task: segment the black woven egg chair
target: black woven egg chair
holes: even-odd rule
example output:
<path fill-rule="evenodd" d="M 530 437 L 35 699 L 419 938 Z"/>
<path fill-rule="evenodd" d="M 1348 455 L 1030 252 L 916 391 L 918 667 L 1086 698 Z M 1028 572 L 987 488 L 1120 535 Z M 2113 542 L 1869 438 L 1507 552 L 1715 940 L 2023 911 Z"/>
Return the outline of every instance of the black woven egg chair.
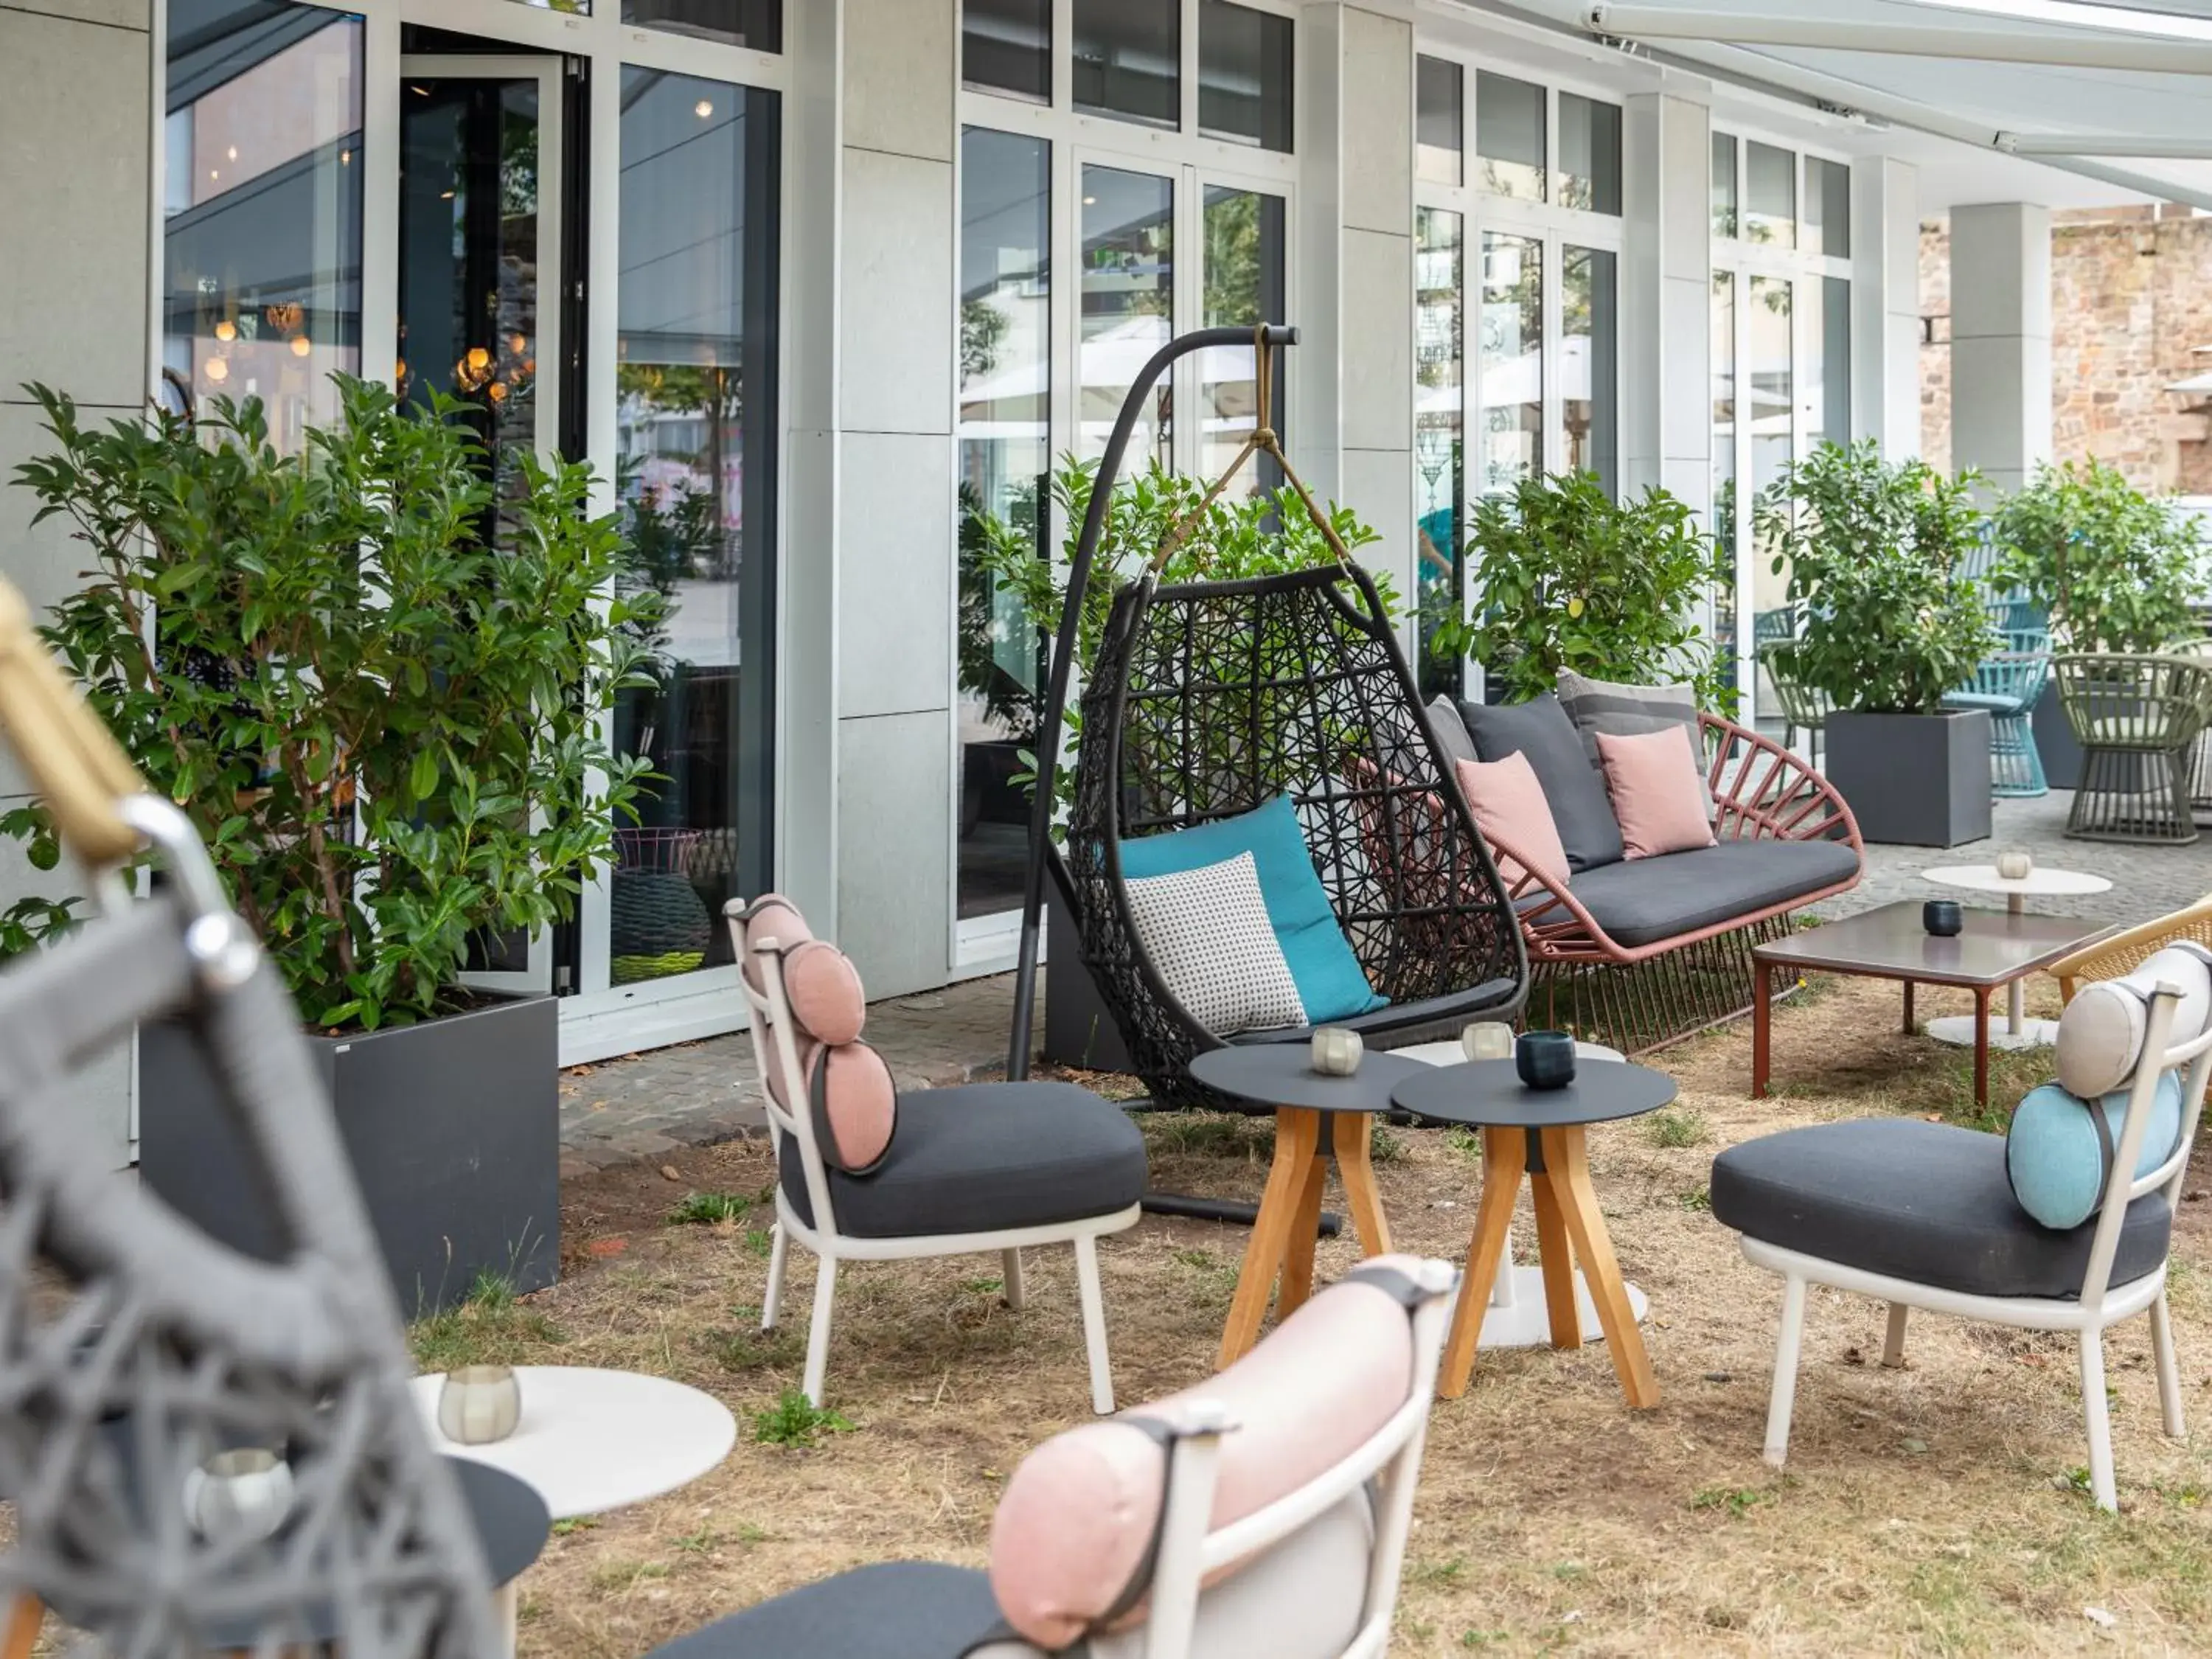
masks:
<path fill-rule="evenodd" d="M 1219 1036 L 1201 1027 L 1169 992 L 1137 939 L 1124 890 L 1119 843 L 1235 817 L 1287 794 L 1339 925 L 1385 1007 L 1342 1021 L 1382 1048 L 1452 1034 L 1472 1018 L 1513 1018 L 1526 997 L 1527 969 L 1522 939 L 1495 869 L 1431 735 L 1410 672 L 1371 580 L 1351 562 L 1263 425 L 1222 483 L 1254 452 L 1272 453 L 1340 556 L 1340 562 L 1279 576 L 1163 586 L 1146 574 L 1118 592 L 1085 687 L 1074 800 L 1060 881 L 1089 970 L 1155 1106 L 1237 1107 L 1188 1078 L 1189 1060 L 1224 1043 L 1304 1041 L 1303 1028 Z M 1084 593 L 1133 411 L 1175 356 L 1209 346 L 1252 343 L 1252 331 L 1220 328 L 1183 336 L 1161 349 L 1132 389 L 1101 465 L 1071 575 L 1070 596 Z M 1009 1071 L 1019 1077 L 1027 1068 L 1037 912 L 1049 863 L 1050 761 L 1038 787 Z M 1078 621 L 1073 599 L 1056 641 L 1038 754 L 1054 755 Z M 1273 347 L 1296 343 L 1295 331 L 1270 325 L 1258 331 L 1261 381 Z"/>

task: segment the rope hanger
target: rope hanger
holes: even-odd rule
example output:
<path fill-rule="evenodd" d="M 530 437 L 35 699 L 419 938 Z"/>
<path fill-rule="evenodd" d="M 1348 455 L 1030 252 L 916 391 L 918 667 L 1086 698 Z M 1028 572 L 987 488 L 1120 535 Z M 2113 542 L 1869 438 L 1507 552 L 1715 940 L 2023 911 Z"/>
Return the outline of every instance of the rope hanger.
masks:
<path fill-rule="evenodd" d="M 1330 547 L 1340 567 L 1349 572 L 1350 553 L 1287 458 L 1268 419 L 1273 406 L 1272 358 L 1274 348 L 1269 342 L 1266 323 L 1255 326 L 1256 409 L 1255 428 L 1225 469 L 1211 483 L 1198 504 L 1164 535 L 1150 563 L 1151 573 L 1157 577 L 1188 540 L 1227 486 L 1241 473 L 1255 453 L 1271 456 L 1303 504 L 1310 520 Z"/>
<path fill-rule="evenodd" d="M 142 838 L 117 811 L 117 801 L 146 793 L 148 787 L 112 734 L 92 714 L 33 631 L 26 602 L 14 586 L 0 580 L 0 722 L 65 844 L 88 866 L 97 868 L 121 862 L 138 849 Z"/>

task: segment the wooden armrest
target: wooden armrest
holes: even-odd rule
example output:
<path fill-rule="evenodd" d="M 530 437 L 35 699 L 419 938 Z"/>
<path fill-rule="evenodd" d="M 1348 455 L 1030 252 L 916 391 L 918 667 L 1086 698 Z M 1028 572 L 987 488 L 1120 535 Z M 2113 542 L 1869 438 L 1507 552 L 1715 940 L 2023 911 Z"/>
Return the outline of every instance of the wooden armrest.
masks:
<path fill-rule="evenodd" d="M 2099 939 L 2051 964 L 2047 972 L 2060 980 L 2063 999 L 2070 1002 L 2080 982 L 2116 977 L 2130 970 L 2165 945 L 2186 939 L 2212 946 L 2212 894 L 2192 905 Z"/>

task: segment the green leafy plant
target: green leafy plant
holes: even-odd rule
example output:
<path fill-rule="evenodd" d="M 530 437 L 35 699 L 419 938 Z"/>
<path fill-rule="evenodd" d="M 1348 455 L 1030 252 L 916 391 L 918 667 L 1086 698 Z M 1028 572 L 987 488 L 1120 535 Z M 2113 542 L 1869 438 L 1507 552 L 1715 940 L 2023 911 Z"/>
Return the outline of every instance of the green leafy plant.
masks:
<path fill-rule="evenodd" d="M 755 1443 L 805 1449 L 815 1447 L 824 1434 L 852 1431 L 856 1425 L 836 1411 L 813 1406 L 800 1389 L 787 1388 L 774 1406 L 756 1411 L 753 1417 Z"/>
<path fill-rule="evenodd" d="M 672 1208 L 666 1218 L 667 1225 L 694 1224 L 714 1225 L 732 1224 L 741 1220 L 751 1208 L 750 1199 L 723 1193 L 694 1193 L 689 1194 Z"/>
<path fill-rule="evenodd" d="M 1080 607 L 1075 660 L 1079 678 L 1092 666 L 1115 592 L 1141 573 L 1176 527 L 1195 512 L 1196 523 L 1160 571 L 1162 581 L 1236 580 L 1332 564 L 1337 556 L 1291 487 L 1205 502 L 1207 482 L 1163 468 L 1157 463 L 1116 484 Z M 987 514 L 968 501 L 961 540 L 976 570 L 974 586 L 963 586 L 963 688 L 997 696 L 981 677 L 988 660 L 988 641 L 976 633 L 991 612 L 979 599 L 987 591 L 1012 597 L 1024 629 L 1049 635 L 1057 630 L 1066 597 L 1068 578 L 1096 479 L 1097 463 L 1068 455 L 1048 482 L 1047 492 L 1066 534 L 1059 560 L 1047 555 L 1033 492 L 1018 492 L 1006 517 Z M 1064 743 L 1070 759 L 1056 772 L 1056 794 L 1062 811 L 1073 802 L 1075 753 L 1080 743 L 1080 712 L 1072 698 L 1065 714 Z M 1380 538 L 1349 509 L 1331 504 L 1327 511 L 1332 530 L 1352 553 Z M 1388 613 L 1395 617 L 1399 601 L 1386 573 L 1370 572 Z M 1017 697 L 1030 732 L 1042 699 Z M 1034 750 L 1022 756 L 1029 769 L 1018 781 L 1034 787 Z M 969 684 L 971 664 L 979 678 Z"/>
<path fill-rule="evenodd" d="M 570 915 L 582 885 L 610 860 L 616 817 L 630 816 L 649 775 L 644 760 L 612 755 L 599 734 L 618 691 L 645 684 L 655 592 L 617 591 L 630 560 L 615 519 L 588 513 L 589 469 L 513 454 L 496 507 L 483 449 L 450 400 L 427 413 L 398 405 L 387 387 L 337 376 L 341 418 L 307 433 L 296 456 L 278 453 L 260 401 L 216 400 L 199 419 L 166 414 L 88 427 L 67 397 L 32 386 L 57 449 L 16 469 L 44 519 L 70 520 L 93 568 L 40 630 L 155 790 L 184 807 L 209 848 L 235 905 L 264 939 L 290 992 L 317 1024 L 369 1029 L 429 1018 L 459 1006 L 459 978 L 478 936 L 538 931 Z M 73 901 L 18 902 L 0 922 L 0 947 L 22 948 L 65 924 Z M 36 806 L 0 817 L 0 830 L 26 842 L 33 864 L 52 869 L 58 851 Z"/>
<path fill-rule="evenodd" d="M 1788 572 L 1788 597 L 1806 616 L 1801 637 L 1771 649 L 1798 683 L 1827 695 L 1840 710 L 1935 714 L 1943 696 L 1966 679 L 1997 642 L 1978 587 L 1959 567 L 1978 537 L 1979 516 L 1970 495 L 1972 473 L 1949 480 L 1917 458 L 1888 464 L 1870 439 L 1848 447 L 1823 443 L 1762 492 L 1754 505 L 1754 531 L 1778 574 Z"/>
<path fill-rule="evenodd" d="M 1448 662 L 1472 655 L 1504 689 L 1504 702 L 1522 702 L 1553 689 L 1562 669 L 1598 678 L 1641 684 L 1686 680 L 1694 685 L 1700 708 L 1732 714 L 1735 697 L 1720 660 L 1705 646 L 1698 617 L 1707 594 L 1729 575 L 1726 562 L 1683 502 L 1656 486 L 1635 501 L 1614 501 L 1591 473 L 1578 472 L 1520 480 L 1510 495 L 1486 495 L 1474 508 L 1468 550 L 1467 586 L 1480 596 L 1472 617 L 1441 618 L 1432 635 L 1431 653 Z"/>
<path fill-rule="evenodd" d="M 1995 514 L 1996 537 L 2002 551 L 1997 579 L 2014 584 L 2046 609 L 2057 634 L 2076 652 L 2151 653 L 2194 632 L 2190 605 L 2206 574 L 2206 550 L 2197 520 L 2171 501 L 2148 496 L 2133 488 L 2118 470 L 2092 459 L 2085 464 L 2040 465 L 2030 485 L 2007 498 Z"/>

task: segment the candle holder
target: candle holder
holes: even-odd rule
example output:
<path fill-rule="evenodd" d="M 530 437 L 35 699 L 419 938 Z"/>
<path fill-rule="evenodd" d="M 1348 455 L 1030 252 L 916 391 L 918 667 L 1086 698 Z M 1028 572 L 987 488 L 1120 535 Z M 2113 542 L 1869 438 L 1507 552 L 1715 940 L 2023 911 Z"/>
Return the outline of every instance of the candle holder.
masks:
<path fill-rule="evenodd" d="M 459 1444 L 487 1444 L 513 1435 L 520 1422 L 520 1382 L 513 1368 L 502 1365 L 471 1365 L 448 1371 L 440 1392 L 437 1418 L 439 1427 L 447 1438 Z"/>
<path fill-rule="evenodd" d="M 291 1466 L 272 1449 L 256 1447 L 228 1449 L 212 1455 L 185 1474 L 181 1492 L 185 1518 L 201 1536 L 214 1542 L 250 1542 L 267 1539 L 278 1531 L 292 1511 L 295 1491 Z"/>
<path fill-rule="evenodd" d="M 1516 1072 L 1524 1085 L 1535 1090 L 1562 1089 L 1574 1080 L 1577 1066 L 1577 1048 L 1572 1035 L 1561 1030 L 1536 1030 L 1522 1033 L 1515 1048 Z"/>
<path fill-rule="evenodd" d="M 1963 913 L 1960 902 L 1948 899 L 1930 899 L 1923 902 L 1923 920 L 1924 931 L 1933 937 L 1948 939 L 1957 936 L 1963 928 Z"/>
<path fill-rule="evenodd" d="M 1510 1024 L 1497 1021 L 1472 1022 L 1463 1028 L 1460 1040 L 1462 1054 L 1470 1062 L 1507 1060 L 1513 1057 L 1515 1051 L 1515 1035 Z"/>
<path fill-rule="evenodd" d="M 1994 863 L 1999 878 L 2009 881 L 2024 881 L 2032 874 L 2033 868 L 2033 854 L 2024 849 L 2010 849 L 2000 854 Z"/>
<path fill-rule="evenodd" d="M 1344 1027 L 1323 1026 L 1316 1028 L 1311 1036 L 1311 1062 L 1314 1071 L 1329 1076 L 1350 1076 L 1357 1072 L 1364 1054 L 1364 1045 L 1358 1032 Z"/>

